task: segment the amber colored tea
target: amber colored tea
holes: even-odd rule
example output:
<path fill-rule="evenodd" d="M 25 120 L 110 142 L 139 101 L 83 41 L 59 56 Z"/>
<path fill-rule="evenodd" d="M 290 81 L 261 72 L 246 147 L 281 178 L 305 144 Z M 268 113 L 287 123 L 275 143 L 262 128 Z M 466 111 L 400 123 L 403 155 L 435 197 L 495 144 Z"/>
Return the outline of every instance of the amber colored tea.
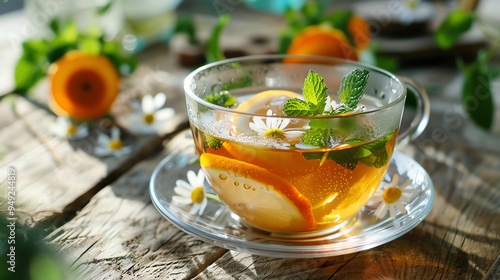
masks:
<path fill-rule="evenodd" d="M 300 140 L 284 145 L 274 141 L 265 141 L 259 137 L 240 137 L 239 132 L 245 134 L 244 130 L 239 130 L 233 126 L 246 122 L 234 116 L 226 117 L 220 114 L 208 114 L 202 122 L 226 123 L 228 129 L 215 129 L 205 131 L 192 124 L 193 135 L 202 166 L 212 187 L 224 203 L 246 223 L 260 229 L 281 232 L 294 232 L 319 230 L 334 226 L 355 215 L 368 201 L 379 185 L 388 166 L 397 137 L 397 130 L 376 139 L 359 139 L 325 148 L 318 148 L 300 145 Z M 295 127 L 303 125 L 295 123 Z M 232 133 L 227 132 L 232 127 Z M 249 116 L 247 123 L 252 120 Z"/>

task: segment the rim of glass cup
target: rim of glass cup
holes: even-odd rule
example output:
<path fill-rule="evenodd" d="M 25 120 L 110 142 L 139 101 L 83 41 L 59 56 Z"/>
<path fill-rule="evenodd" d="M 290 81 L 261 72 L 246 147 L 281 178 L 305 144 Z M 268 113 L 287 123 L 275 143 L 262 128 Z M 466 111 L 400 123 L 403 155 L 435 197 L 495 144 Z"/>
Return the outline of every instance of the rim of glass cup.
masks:
<path fill-rule="evenodd" d="M 313 55 L 299 55 L 277 54 L 273 54 L 269 55 L 252 55 L 226 59 L 204 65 L 194 70 L 188 74 L 184 80 L 184 92 L 187 95 L 199 104 L 214 110 L 250 116 L 267 116 L 263 114 L 243 112 L 235 109 L 220 106 L 209 102 L 198 96 L 191 90 L 190 86 L 191 82 L 195 76 L 202 72 L 215 67 L 228 64 L 246 61 L 260 61 L 267 62 L 270 60 L 274 60 L 278 61 L 280 59 L 289 58 L 321 61 L 326 62 L 332 62 L 333 65 L 347 65 L 358 66 L 362 68 L 377 72 L 386 76 L 386 77 L 395 81 L 402 87 L 401 95 L 391 102 L 388 103 L 376 108 L 364 111 L 350 112 L 346 114 L 332 115 L 302 116 L 275 116 L 278 118 L 284 118 L 297 119 L 304 118 L 308 119 L 327 118 L 342 118 L 374 113 L 392 107 L 405 99 L 407 94 L 407 89 L 405 83 L 395 75 L 390 72 L 368 64 L 344 59 Z M 299 64 L 312 64 L 321 65 L 321 63 L 301 62 Z M 327 65 L 325 62 L 323 65 Z"/>

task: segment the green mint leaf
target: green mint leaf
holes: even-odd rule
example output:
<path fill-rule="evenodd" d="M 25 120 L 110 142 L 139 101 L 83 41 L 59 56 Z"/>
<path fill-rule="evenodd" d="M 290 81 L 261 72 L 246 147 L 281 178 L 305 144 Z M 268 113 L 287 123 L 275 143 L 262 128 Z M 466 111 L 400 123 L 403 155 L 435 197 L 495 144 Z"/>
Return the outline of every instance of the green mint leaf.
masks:
<path fill-rule="evenodd" d="M 204 99 L 209 102 L 216 105 L 224 107 L 230 107 L 236 104 L 237 103 L 237 99 L 227 91 L 220 91 L 222 92 L 212 94 L 205 97 Z"/>
<path fill-rule="evenodd" d="M 493 124 L 494 116 L 494 105 L 491 86 L 491 75 L 487 65 L 486 56 L 484 53 L 480 53 L 476 62 L 469 66 L 462 66 L 465 75 L 462 90 L 462 103 L 466 112 L 472 121 L 473 122 L 480 127 L 486 130 L 490 130 Z"/>
<path fill-rule="evenodd" d="M 369 76 L 369 71 L 365 69 L 354 69 L 345 76 L 342 81 L 339 91 L 339 99 L 350 108 L 352 109 L 356 108 L 357 104 L 364 93 L 367 83 Z"/>
<path fill-rule="evenodd" d="M 213 137 L 207 134 L 205 134 L 206 142 L 208 146 L 209 147 L 216 150 L 222 147 L 222 144 L 225 142 L 221 140 Z"/>
<path fill-rule="evenodd" d="M 321 76 L 314 71 L 310 70 L 305 78 L 303 90 L 303 95 L 305 99 L 310 105 L 313 115 L 317 115 L 322 114 L 324 109 L 327 96 L 327 88 L 326 84 Z"/>
<path fill-rule="evenodd" d="M 438 27 L 435 33 L 435 40 L 439 47 L 446 49 L 450 48 L 457 42 L 461 35 L 470 29 L 474 21 L 474 15 L 472 12 L 459 9 L 451 11 L 444 19 Z"/>
<path fill-rule="evenodd" d="M 358 145 L 363 141 L 356 140 L 350 141 L 349 144 L 356 145 L 355 147 L 343 150 L 335 150 L 327 152 L 326 158 L 334 161 L 338 164 L 352 171 L 360 162 L 368 166 L 379 168 L 385 166 L 389 159 L 389 155 L 386 149 L 386 144 L 395 134 L 391 133 L 371 143 Z M 307 135 L 306 140 L 312 142 L 318 146 L 326 144 L 329 140 L 330 134 L 327 129 L 312 129 L 313 132 L 304 134 Z M 317 160 L 322 159 L 326 154 L 322 152 L 318 152 L 316 153 L 304 153 L 303 155 L 306 160 Z"/>
<path fill-rule="evenodd" d="M 331 138 L 331 133 L 330 129 L 316 128 L 312 127 L 302 136 L 301 141 L 302 143 L 311 146 L 324 148 L 329 146 L 332 139 Z"/>
<path fill-rule="evenodd" d="M 283 109 L 283 113 L 284 111 L 287 116 L 310 116 L 311 110 L 309 103 L 303 100 L 296 98 L 292 98 L 294 99 L 290 99 L 284 104 Z"/>
<path fill-rule="evenodd" d="M 225 58 L 225 57 L 220 47 L 219 42 L 220 35 L 225 26 L 227 25 L 230 20 L 230 15 L 224 14 L 218 18 L 217 22 L 211 33 L 207 44 L 206 51 L 207 62 L 213 62 L 221 60 Z"/>

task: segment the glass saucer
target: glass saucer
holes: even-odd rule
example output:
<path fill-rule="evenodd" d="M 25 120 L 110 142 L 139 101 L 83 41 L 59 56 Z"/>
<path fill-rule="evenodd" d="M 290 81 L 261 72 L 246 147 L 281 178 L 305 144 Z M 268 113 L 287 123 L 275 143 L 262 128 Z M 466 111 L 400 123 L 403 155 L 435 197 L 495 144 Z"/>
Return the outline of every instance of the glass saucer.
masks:
<path fill-rule="evenodd" d="M 374 214 L 379 204 L 369 204 L 360 211 L 357 216 L 334 232 L 329 231 L 322 235 L 305 235 L 295 238 L 271 234 L 248 227 L 239 221 L 239 217 L 218 201 L 213 199 L 208 199 L 207 206 L 201 215 L 190 213 L 191 206 L 178 206 L 172 203 L 172 196 L 175 195 L 174 188 L 178 179 L 187 181 L 186 175 L 187 171 L 192 170 L 197 173 L 200 168 L 198 157 L 195 153 L 194 145 L 186 138 L 184 147 L 171 154 L 162 160 L 153 172 L 150 184 L 150 195 L 153 203 L 160 213 L 169 221 L 183 231 L 198 239 L 211 244 L 228 249 L 262 256 L 286 258 L 311 258 L 341 255 L 366 250 L 391 241 L 403 235 L 415 227 L 425 218 L 432 208 L 434 193 L 433 184 L 428 174 L 416 161 L 401 152 L 395 151 L 381 187 L 391 181 L 394 175 L 398 173 L 400 185 L 410 179 L 414 182 L 406 189 L 414 189 L 410 200 L 406 205 L 407 214 L 398 213 L 394 218 L 387 214 L 385 218 L 379 220 Z M 209 198 L 213 193 L 212 189 L 208 188 Z"/>

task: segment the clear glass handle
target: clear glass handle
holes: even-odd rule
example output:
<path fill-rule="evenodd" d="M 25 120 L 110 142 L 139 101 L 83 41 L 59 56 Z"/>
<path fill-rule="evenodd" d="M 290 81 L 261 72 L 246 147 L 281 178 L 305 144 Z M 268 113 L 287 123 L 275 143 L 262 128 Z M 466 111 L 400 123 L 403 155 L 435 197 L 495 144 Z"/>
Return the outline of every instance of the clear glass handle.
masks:
<path fill-rule="evenodd" d="M 427 93 L 424 88 L 411 78 L 405 77 L 399 77 L 399 79 L 404 83 L 408 90 L 407 92 L 415 95 L 417 101 L 416 108 L 416 113 L 409 127 L 399 133 L 398 139 L 397 139 L 399 143 L 404 144 L 408 143 L 418 138 L 422 133 L 425 129 L 429 121 L 430 113 L 430 102 Z"/>

